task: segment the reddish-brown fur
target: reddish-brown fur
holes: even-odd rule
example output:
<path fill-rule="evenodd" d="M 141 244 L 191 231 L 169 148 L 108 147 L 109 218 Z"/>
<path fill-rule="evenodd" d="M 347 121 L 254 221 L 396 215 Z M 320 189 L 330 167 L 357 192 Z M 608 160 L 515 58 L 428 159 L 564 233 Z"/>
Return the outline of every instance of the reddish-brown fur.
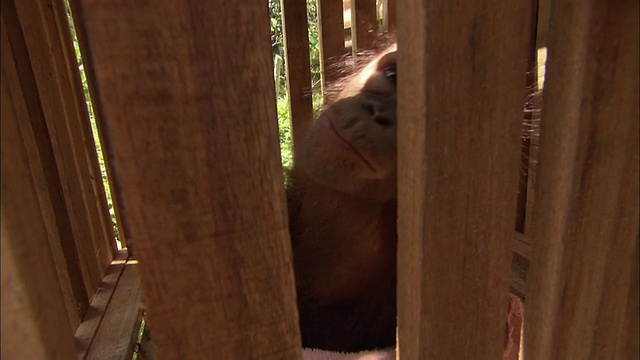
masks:
<path fill-rule="evenodd" d="M 309 130 L 302 158 L 296 160 L 288 190 L 288 202 L 302 340 L 303 347 L 345 352 L 351 352 L 394 347 L 396 338 L 396 186 L 396 108 L 395 53 L 388 50 L 372 61 L 370 65 L 348 81 L 334 103 L 325 108 Z M 510 299 L 503 358 L 511 360 L 517 357 L 522 311 L 520 302 L 513 294 Z"/>
<path fill-rule="evenodd" d="M 371 62 L 378 65 L 364 84 L 356 78 L 348 84 L 336 102 L 324 110 L 309 131 L 303 158 L 298 160 L 291 174 L 291 185 L 288 191 L 291 236 L 292 236 L 301 329 L 304 346 L 337 351 L 356 351 L 366 349 L 392 347 L 395 342 L 396 312 L 395 292 L 396 284 L 396 122 L 395 52 Z"/>

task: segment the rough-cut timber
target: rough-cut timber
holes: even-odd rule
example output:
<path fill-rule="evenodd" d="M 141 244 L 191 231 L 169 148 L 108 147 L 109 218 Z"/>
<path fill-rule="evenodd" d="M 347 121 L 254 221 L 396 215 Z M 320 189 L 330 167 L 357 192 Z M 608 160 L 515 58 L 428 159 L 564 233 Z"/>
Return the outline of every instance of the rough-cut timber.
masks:
<path fill-rule="evenodd" d="M 91 77 L 96 93 L 107 156 L 111 163 L 124 230 L 140 261 L 140 278 L 150 329 L 160 357 L 170 359 L 299 359 L 301 355 L 282 171 L 279 159 L 275 96 L 272 72 L 268 7 L 264 3 L 219 1 L 169 2 L 77 0 L 75 8 L 84 31 Z"/>
<path fill-rule="evenodd" d="M 638 1 L 576 0 L 551 1 L 546 79 L 543 97 L 543 125 L 541 129 L 536 201 L 532 229 L 534 249 L 527 291 L 528 297 L 525 326 L 525 359 L 638 359 L 638 237 L 639 229 L 638 120 L 639 74 Z"/>
<path fill-rule="evenodd" d="M 511 259 L 511 245 L 514 228 L 520 153 L 520 137 L 530 25 L 530 2 L 496 1 L 450 1 L 406 0 L 398 8 L 399 53 L 398 58 L 399 122 L 398 126 L 399 180 L 398 258 L 399 354 L 402 359 L 500 359 L 504 342 Z"/>
<path fill-rule="evenodd" d="M 386 11 L 386 16 L 383 20 L 385 21 L 386 26 L 386 30 L 390 32 L 395 33 L 397 29 L 397 0 L 387 0 Z"/>
<path fill-rule="evenodd" d="M 352 48 L 354 57 L 360 51 L 373 49 L 377 36 L 378 27 L 377 18 L 376 0 L 351 0 L 351 18 Z"/>
<path fill-rule="evenodd" d="M 328 0 L 317 0 L 318 24 L 321 77 L 323 93 L 327 98 L 326 90 L 332 83 L 341 77 L 341 63 L 345 54 L 344 20 L 343 19 L 343 6 L 342 1 Z"/>
<path fill-rule="evenodd" d="M 101 321 L 86 356 L 85 360 L 131 360 L 134 348 L 137 341 L 142 317 L 141 291 L 137 271 L 138 261 L 130 258 L 122 267 L 122 272 L 113 291 Z"/>
<path fill-rule="evenodd" d="M 94 342 L 97 334 L 103 323 L 107 323 L 110 321 L 103 321 L 108 308 L 111 306 L 114 293 L 119 283 L 129 255 L 127 250 L 123 249 L 116 253 L 114 259 L 100 285 L 99 289 L 92 298 L 90 305 L 87 311 L 74 335 L 74 341 L 76 345 L 76 349 L 79 359 L 85 359 L 90 348 Z M 127 314 L 133 306 L 140 308 L 140 299 L 134 299 L 138 303 L 125 305 L 121 308 L 111 312 L 119 315 L 116 316 Z M 130 333 L 134 330 L 135 323 L 130 323 L 128 325 Z M 124 315 L 119 318 L 124 320 Z M 123 325 L 126 321 L 121 321 Z M 139 287 L 139 283 L 135 284 Z"/>
<path fill-rule="evenodd" d="M 41 210 L 57 272 L 58 281 L 63 293 L 68 315 L 72 328 L 77 327 L 79 320 L 87 307 L 89 296 L 93 293 L 94 285 L 91 281 L 89 267 L 96 273 L 97 264 L 88 265 L 85 258 L 79 259 L 76 238 L 73 226 L 83 225 L 78 223 L 72 224 L 67 205 L 68 198 L 63 192 L 62 180 L 56 162 L 56 157 L 47 128 L 43 103 L 57 97 L 57 93 L 50 94 L 49 99 L 41 99 L 34 69 L 32 67 L 25 37 L 13 2 L 5 0 L 2 4 L 2 19 L 3 23 L 2 40 L 2 59 L 3 73 L 2 80 L 6 87 L 11 90 L 15 110 L 19 117 L 18 124 L 28 158 L 30 171 Z M 46 92 L 43 97 L 48 98 Z"/>
<path fill-rule="evenodd" d="M 300 156 L 301 146 L 304 140 L 305 135 L 313 117 L 309 47 L 307 12 L 306 2 L 295 0 L 281 0 L 281 7 L 283 11 L 283 23 L 287 88 L 290 109 L 290 116 L 294 153 L 296 157 Z"/>
<path fill-rule="evenodd" d="M 112 259 L 115 249 L 115 241 L 108 211 L 87 109 L 76 61 L 64 3 L 47 0 L 27 0 L 15 2 L 18 18 L 25 40 L 45 120 L 46 132 L 52 145 L 62 189 L 78 251 L 78 256 L 88 270 L 91 286 L 87 288 L 89 295 L 95 291 Z"/>
<path fill-rule="evenodd" d="M 36 116 L 29 107 L 34 103 L 27 103 L 25 97 L 28 93 L 14 80 L 18 78 L 15 62 L 16 58 L 8 39 L 5 18 L 9 12 L 3 3 L 1 24 L 2 28 L 1 137 L 1 236 L 1 328 L 2 334 L 1 359 L 73 359 L 75 354 L 72 339 L 71 318 L 65 305 L 65 296 L 72 294 L 67 281 L 66 289 L 57 275 L 55 252 L 62 257 L 60 249 L 52 249 L 49 243 L 59 239 L 58 234 L 50 232 L 50 224 L 53 223 L 51 205 L 40 198 L 44 194 L 35 182 L 44 182 L 40 160 L 37 156 L 29 116 Z"/>

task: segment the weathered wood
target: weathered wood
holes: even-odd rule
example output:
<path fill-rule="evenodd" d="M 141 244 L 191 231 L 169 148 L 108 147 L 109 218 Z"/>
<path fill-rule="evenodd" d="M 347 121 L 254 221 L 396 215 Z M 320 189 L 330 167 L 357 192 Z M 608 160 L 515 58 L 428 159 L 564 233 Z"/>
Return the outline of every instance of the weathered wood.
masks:
<path fill-rule="evenodd" d="M 138 275 L 136 271 L 137 261 L 129 259 L 123 266 L 121 275 L 118 281 L 98 329 L 85 359 L 90 360 L 131 360 L 142 318 L 142 301 Z"/>
<path fill-rule="evenodd" d="M 537 0 L 537 10 L 536 45 L 537 49 L 535 69 L 533 71 L 536 77 L 535 87 L 531 101 L 532 102 L 531 127 L 529 130 L 531 132 L 528 159 L 527 199 L 525 223 L 525 229 L 531 228 L 535 204 L 537 171 L 539 140 L 540 129 L 542 125 L 541 121 L 542 95 L 544 87 L 544 77 L 547 57 L 546 40 L 549 24 L 549 16 L 550 0 Z M 528 236 L 530 231 L 525 230 Z M 531 236 L 527 237 L 531 242 Z"/>
<path fill-rule="evenodd" d="M 283 24 L 287 89 L 289 104 L 289 110 L 294 151 L 294 159 L 299 157 L 307 130 L 313 118 L 313 112 L 311 82 L 307 12 L 306 2 L 297 0 L 281 0 L 281 5 L 283 16 Z"/>
<path fill-rule="evenodd" d="M 87 101 L 85 97 L 83 86 L 67 13 L 67 8 L 64 1 L 52 1 L 44 4 L 43 8 L 50 8 L 54 15 L 60 43 L 64 56 L 66 73 L 62 73 L 69 76 L 68 85 L 69 96 L 64 99 L 70 104 L 72 116 L 70 116 L 69 127 L 73 136 L 74 144 L 78 153 L 79 169 L 84 186 L 89 218 L 95 229 L 97 249 L 96 257 L 101 262 L 103 274 L 110 264 L 117 250 L 114 229 L 109 211 L 107 199 L 91 123 Z M 122 245 L 126 248 L 126 244 L 121 240 Z"/>
<path fill-rule="evenodd" d="M 87 83 L 91 99 L 96 98 L 98 91 L 94 85 L 96 81 L 93 78 L 94 74 L 90 70 L 92 66 L 92 60 L 88 50 L 89 46 L 86 39 L 84 26 L 78 15 L 81 10 L 76 6 L 77 2 L 73 0 L 69 0 L 69 4 L 75 28 L 76 35 L 87 79 Z M 114 195 L 118 193 L 118 184 L 111 180 L 109 180 L 109 189 L 112 195 L 111 200 L 115 216 L 115 220 L 118 228 L 118 237 L 122 247 L 128 247 L 129 255 L 134 256 L 133 244 L 128 243 L 126 234 L 122 225 L 120 226 L 123 222 L 117 196 Z M 98 140 L 102 149 L 105 148 L 101 117 L 103 116 L 100 102 L 92 101 L 93 114 L 98 132 Z M 114 170 L 110 160 L 103 152 L 103 158 L 108 179 L 114 178 Z M 94 173 L 102 176 L 101 171 L 98 173 L 99 163 L 98 168 L 94 169 Z M 104 185 L 100 183 L 100 185 L 104 190 Z M 111 227 L 111 222 L 108 223 Z"/>
<path fill-rule="evenodd" d="M 639 267 L 636 263 L 631 270 L 631 276 L 629 280 L 630 287 L 628 296 L 626 313 L 627 317 L 622 320 L 623 324 L 622 334 L 628 334 L 617 339 L 619 342 L 617 348 L 617 352 L 611 357 L 618 358 L 623 358 L 627 356 L 631 359 L 637 359 L 640 352 L 639 336 L 640 332 L 639 310 L 640 298 L 640 292 L 638 288 L 640 281 Z M 631 253 L 638 254 L 640 250 L 636 242 L 636 247 Z"/>
<path fill-rule="evenodd" d="M 398 117 L 403 120 L 398 123 L 399 192 L 398 241 L 398 284 L 399 354 L 402 359 L 447 359 L 454 355 L 461 359 L 499 359 L 503 350 L 512 254 L 511 248 L 514 226 L 527 53 L 529 2 L 495 1 L 458 1 L 436 2 L 425 0 L 404 1 L 398 11 L 399 50 L 398 61 Z"/>
<path fill-rule="evenodd" d="M 71 326 L 62 288 L 57 275 L 55 262 L 49 242 L 50 235 L 47 223 L 53 220 L 43 218 L 51 215 L 51 211 L 44 212 L 32 174 L 33 158 L 33 149 L 28 149 L 19 123 L 29 123 L 30 114 L 25 103 L 26 90 L 6 80 L 17 77 L 13 53 L 7 37 L 7 26 L 5 18 L 16 14 L 9 14 L 9 8 L 3 1 L 2 12 L 2 38 L 1 127 L 0 135 L 1 157 L 1 242 L 1 299 L 2 335 L 1 358 L 6 359 L 72 359 L 74 354 Z"/>
<path fill-rule="evenodd" d="M 277 54 L 275 54 L 274 59 L 274 81 L 276 85 L 275 88 L 276 94 L 276 98 L 279 99 L 280 97 L 279 91 L 280 89 L 279 82 L 280 78 L 280 74 L 281 74 L 284 67 L 284 59 L 280 56 Z"/>
<path fill-rule="evenodd" d="M 15 2 L 17 13 L 29 54 L 46 124 L 46 129 L 52 145 L 67 209 L 77 244 L 79 260 L 85 262 L 91 281 L 90 294 L 97 287 L 113 256 L 115 245 L 112 228 L 105 226 L 109 220 L 104 192 L 97 194 L 96 182 L 101 182 L 101 178 L 97 178 L 88 171 L 97 165 L 97 157 L 93 156 L 94 165 L 89 162 L 88 151 L 95 153 L 95 147 L 90 130 L 88 114 L 83 96 L 72 43 L 63 2 L 58 2 L 54 5 L 50 0 L 27 0 Z M 99 202 L 103 202 L 104 207 L 100 207 Z"/>
<path fill-rule="evenodd" d="M 377 36 L 378 27 L 376 9 L 376 0 L 351 0 L 351 23 L 352 45 L 352 50 L 354 58 L 361 51 L 373 49 Z"/>
<path fill-rule="evenodd" d="M 278 153 L 278 142 L 267 5 L 254 2 L 111 2 L 80 0 L 75 8 L 83 26 L 96 91 L 94 100 L 100 104 L 105 153 L 110 160 L 127 241 L 134 243 L 148 319 L 159 356 L 166 358 L 225 359 L 276 359 L 301 357 L 282 170 Z"/>
<path fill-rule="evenodd" d="M 525 359 L 638 359 L 638 354 L 638 201 L 638 115 L 638 62 L 638 1 L 560 0 L 551 2 L 547 68 L 544 92 L 543 125 L 541 129 L 536 203 L 533 222 L 534 250 L 528 284 L 527 318 L 525 328 Z"/>
<path fill-rule="evenodd" d="M 385 30 L 392 33 L 395 33 L 397 29 L 397 0 L 387 0 L 386 9 L 386 15 L 384 20 L 386 25 Z"/>
<path fill-rule="evenodd" d="M 521 255 L 517 252 L 514 252 L 512 257 L 511 276 L 511 281 L 510 292 L 515 295 L 524 300 L 526 299 L 526 283 L 527 277 L 530 261 L 525 257 Z M 520 341 L 519 346 L 523 343 Z"/>
<path fill-rule="evenodd" d="M 320 44 L 320 64 L 322 89 L 325 100 L 329 95 L 326 90 L 337 80 L 341 77 L 342 71 L 342 60 L 345 53 L 345 44 L 343 14 L 343 5 L 342 1 L 328 0 L 317 0 L 319 44 Z"/>
<path fill-rule="evenodd" d="M 512 248 L 513 252 L 515 252 L 528 259 L 532 258 L 531 257 L 532 246 L 530 242 L 530 238 L 523 234 L 516 231 L 513 237 Z"/>
<path fill-rule="evenodd" d="M 537 0 L 533 3 L 536 5 L 536 25 L 535 42 L 536 46 L 535 59 L 534 61 L 529 54 L 529 68 L 530 73 L 527 74 L 527 83 L 532 85 L 527 88 L 528 93 L 527 102 L 525 105 L 525 120 L 523 133 L 528 139 L 526 155 L 526 161 L 523 161 L 523 166 L 526 162 L 526 202 L 524 205 L 524 222 L 522 231 L 525 235 L 521 238 L 527 245 L 532 245 L 531 228 L 533 221 L 533 210 L 535 206 L 536 190 L 536 183 L 538 163 L 538 149 L 540 142 L 540 128 L 542 125 L 541 117 L 542 101 L 542 94 L 544 86 L 544 70 L 546 65 L 547 57 L 546 48 L 542 48 L 540 44 L 544 41 L 543 37 L 546 36 L 547 30 L 549 26 L 548 7 L 549 0 Z"/>
<path fill-rule="evenodd" d="M 25 41 L 13 1 L 2 2 L 2 18 L 3 22 L 2 41 L 2 50 L 3 82 L 14 91 L 12 96 L 13 108 L 20 120 L 18 124 L 28 157 L 29 166 L 40 206 L 56 268 L 59 281 L 64 297 L 68 315 L 72 328 L 77 327 L 80 318 L 86 309 L 89 297 L 94 290 L 90 281 L 86 264 L 78 259 L 75 239 L 61 187 L 56 161 L 48 134 L 34 74 Z"/>
<path fill-rule="evenodd" d="M 537 44 L 538 48 L 542 48 L 547 47 L 548 41 L 548 36 L 550 16 L 550 12 L 551 4 L 552 0 L 538 0 L 538 19 Z"/>
<path fill-rule="evenodd" d="M 536 77 L 536 87 L 531 99 L 532 105 L 531 121 L 529 129 L 530 135 L 528 157 L 527 191 L 525 225 L 524 224 L 526 242 L 532 245 L 532 237 L 530 236 L 533 218 L 537 188 L 536 181 L 537 177 L 538 161 L 539 136 L 542 125 L 541 119 L 542 99 L 542 94 L 544 90 L 544 75 L 546 63 L 546 48 L 542 48 L 538 47 L 536 59 L 536 69 L 534 70 Z M 538 19 L 538 31 L 537 44 L 540 40 L 541 28 L 548 25 L 543 22 L 541 16 Z M 543 6 L 540 3 L 539 9 Z"/>
<path fill-rule="evenodd" d="M 526 234 L 527 212 L 529 203 L 528 199 L 534 195 L 529 193 L 529 173 L 530 169 L 533 164 L 530 158 L 532 143 L 532 138 L 536 134 L 529 130 L 533 130 L 535 108 L 534 107 L 534 98 L 538 87 L 537 80 L 537 54 L 538 54 L 536 42 L 537 37 L 538 15 L 538 0 L 528 0 L 532 10 L 529 15 L 528 22 L 529 29 L 527 43 L 528 48 L 526 85 L 524 91 L 524 106 L 521 147 L 520 174 L 518 185 L 518 193 L 516 209 L 516 218 L 515 227 L 516 231 Z"/>
<path fill-rule="evenodd" d="M 115 289 L 118 284 L 127 261 L 128 255 L 127 250 L 120 250 L 115 257 L 100 285 L 93 297 L 85 315 L 75 333 L 75 342 L 79 360 L 85 358 L 91 345 L 102 322 L 108 306 L 110 305 Z"/>

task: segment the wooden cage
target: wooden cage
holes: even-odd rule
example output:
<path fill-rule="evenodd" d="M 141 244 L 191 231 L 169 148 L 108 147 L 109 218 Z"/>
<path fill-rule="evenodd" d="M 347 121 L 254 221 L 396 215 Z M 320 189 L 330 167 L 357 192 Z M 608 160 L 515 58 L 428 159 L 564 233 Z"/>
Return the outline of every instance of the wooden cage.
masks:
<path fill-rule="evenodd" d="M 2 359 L 131 359 L 142 315 L 142 294 L 160 359 L 300 359 L 301 353 L 283 177 L 279 155 L 267 8 L 266 1 L 113 1 L 75 0 L 71 3 L 117 211 L 120 236 L 127 248 L 117 251 L 65 8 L 62 0 L 2 0 L 2 208 Z M 380 23 L 375 0 L 350 0 L 353 51 L 373 47 L 379 28 L 397 32 L 399 60 L 398 189 L 398 358 L 405 359 L 498 359 L 504 337 L 504 311 L 509 289 L 526 299 L 522 357 L 529 359 L 638 359 L 638 223 L 638 0 L 471 1 L 385 0 Z M 294 145 L 299 144 L 312 115 L 305 1 L 282 0 L 286 45 L 286 62 Z M 323 85 L 340 77 L 334 65 L 346 53 L 342 1 L 317 0 Z M 521 139 L 524 118 L 539 110 L 539 137 Z M 537 67 L 546 68 L 543 92 L 535 74 Z M 528 270 L 526 277 L 513 275 L 513 264 Z M 537 63 L 539 51 L 547 53 L 546 65 Z"/>

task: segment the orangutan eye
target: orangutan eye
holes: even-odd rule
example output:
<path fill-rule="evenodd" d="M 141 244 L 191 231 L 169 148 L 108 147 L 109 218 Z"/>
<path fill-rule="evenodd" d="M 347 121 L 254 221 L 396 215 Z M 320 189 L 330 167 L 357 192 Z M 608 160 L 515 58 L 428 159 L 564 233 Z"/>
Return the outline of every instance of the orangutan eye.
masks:
<path fill-rule="evenodd" d="M 394 64 L 384 69 L 383 72 L 384 76 L 389 80 L 394 83 L 396 82 L 396 65 Z"/>

